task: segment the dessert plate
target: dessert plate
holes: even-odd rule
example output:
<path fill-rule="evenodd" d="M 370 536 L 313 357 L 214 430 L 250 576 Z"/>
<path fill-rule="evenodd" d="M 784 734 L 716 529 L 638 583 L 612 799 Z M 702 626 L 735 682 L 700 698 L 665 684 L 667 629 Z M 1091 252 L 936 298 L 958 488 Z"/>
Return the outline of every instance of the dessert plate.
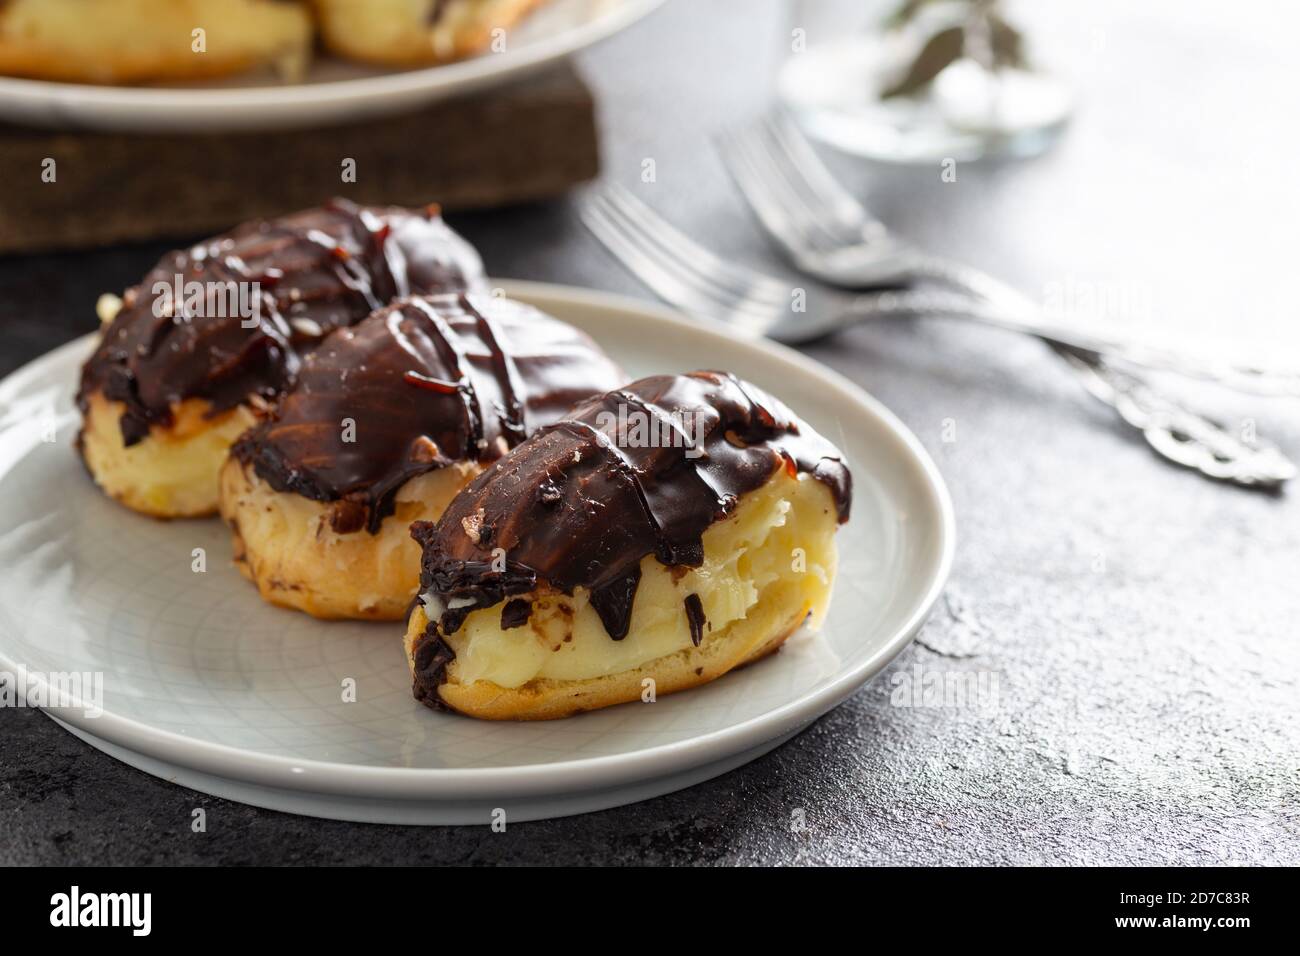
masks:
<path fill-rule="evenodd" d="M 878 402 L 830 370 L 782 346 L 739 339 L 728 329 L 624 297 L 539 283 L 507 282 L 503 290 L 587 331 L 633 376 L 705 367 L 728 369 L 773 392 L 845 451 L 855 479 L 852 518 L 839 532 L 840 570 L 824 630 L 794 636 L 780 653 L 691 691 L 544 723 L 491 723 L 427 710 L 412 699 L 400 624 L 325 622 L 264 604 L 230 564 L 229 535 L 218 520 L 159 522 L 132 513 L 97 493 L 72 449 L 79 420 L 72 399 L 79 366 L 92 347 L 90 336 L 65 345 L 11 375 L 0 388 L 0 666 L 47 704 L 52 679 L 76 692 L 69 675 L 84 674 L 82 696 L 45 709 L 73 733 L 134 767 L 204 792 L 282 811 L 369 822 L 487 824 L 503 811 L 508 822 L 601 809 L 665 793 L 719 774 L 774 748 L 861 687 L 910 642 L 939 594 L 951 564 L 954 536 L 951 503 L 940 476 L 914 436 Z"/>
<path fill-rule="evenodd" d="M 0 77 L 0 120 L 46 127 L 133 132 L 222 132 L 242 130 L 305 128 L 399 113 L 444 98 L 502 83 L 552 63 L 626 28 L 659 6 L 664 0 L 551 0 L 508 31 L 505 49 L 453 63 L 413 70 L 382 69 L 319 55 L 302 83 L 277 83 L 262 76 L 162 86 L 100 86 Z"/>

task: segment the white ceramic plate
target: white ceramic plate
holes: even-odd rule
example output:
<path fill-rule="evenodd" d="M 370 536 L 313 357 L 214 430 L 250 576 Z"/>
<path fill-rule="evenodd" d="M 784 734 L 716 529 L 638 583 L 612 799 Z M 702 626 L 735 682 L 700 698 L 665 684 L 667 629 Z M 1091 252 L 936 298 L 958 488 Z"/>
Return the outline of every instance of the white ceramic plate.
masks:
<path fill-rule="evenodd" d="M 61 347 L 0 382 L 0 670 L 28 672 L 33 685 L 49 673 L 102 672 L 104 713 L 92 717 L 76 707 L 52 710 L 73 732 L 129 764 L 202 791 L 285 811 L 374 822 L 487 823 L 496 807 L 516 821 L 599 809 L 665 793 L 719 774 L 769 750 L 839 703 L 883 668 L 910 641 L 943 587 L 955 539 L 950 500 L 935 467 L 912 434 L 875 400 L 835 373 L 781 346 L 740 340 L 724 328 L 618 296 L 544 284 L 509 282 L 505 290 L 587 331 L 634 376 L 706 367 L 728 369 L 777 394 L 846 452 L 854 478 L 852 518 L 839 532 L 841 567 L 824 632 L 796 635 L 780 653 L 698 689 L 546 723 L 493 723 L 429 711 L 413 701 L 397 624 L 326 623 L 264 604 L 230 564 L 228 535 L 219 520 L 160 522 L 137 516 L 97 493 L 73 451 L 78 418 L 72 400 L 78 367 L 92 347 L 89 337 Z M 348 677 L 356 681 L 357 701 L 345 704 L 341 688 Z M 204 548 L 206 571 L 192 569 L 195 548 Z"/>
<path fill-rule="evenodd" d="M 440 99 L 505 82 L 567 56 L 629 26 L 661 4 L 664 0 L 551 0 L 508 32 L 506 50 L 440 66 L 402 71 L 368 67 L 319 56 L 302 84 L 275 84 L 262 77 L 170 86 L 128 87 L 97 86 L 0 77 L 0 120 L 46 127 L 133 132 L 211 132 L 312 127 L 396 114 Z"/>

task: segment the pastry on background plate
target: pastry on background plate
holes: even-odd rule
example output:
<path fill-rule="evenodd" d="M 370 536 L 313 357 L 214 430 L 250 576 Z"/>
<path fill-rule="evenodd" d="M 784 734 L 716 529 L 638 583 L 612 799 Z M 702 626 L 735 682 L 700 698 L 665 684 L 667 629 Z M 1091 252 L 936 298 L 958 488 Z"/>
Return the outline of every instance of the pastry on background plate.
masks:
<path fill-rule="evenodd" d="M 261 67 L 272 67 L 288 80 L 302 76 L 311 55 L 313 28 L 308 9 L 300 3 L 275 0 L 6 0 L 0 3 L 0 73 L 46 80 L 112 84 L 219 77 Z M 201 28 L 205 32 L 197 38 L 193 31 Z"/>
<path fill-rule="evenodd" d="M 312 0 L 324 45 L 330 51 L 341 56 L 384 65 L 401 66 L 429 65 L 464 58 L 488 49 L 494 38 L 494 30 L 509 30 L 531 10 L 546 0 Z"/>
<path fill-rule="evenodd" d="M 694 687 L 771 653 L 806 622 L 819 625 L 828 604 L 836 565 L 835 531 L 850 513 L 851 479 L 840 452 L 778 401 L 743 380 L 719 371 L 649 377 L 585 402 L 495 463 L 460 492 L 436 523 L 417 523 L 411 533 L 423 548 L 419 601 L 410 616 L 405 643 L 416 698 L 432 707 L 488 719 L 547 719 Z"/>
<path fill-rule="evenodd" d="M 303 357 L 336 327 L 351 325 L 395 298 L 411 294 L 483 289 L 485 282 L 478 253 L 442 221 L 434 207 L 424 210 L 359 207 L 342 199 L 278 219 L 247 222 L 229 233 L 169 254 L 101 318 L 107 322 L 96 350 L 84 366 L 77 398 L 84 419 L 77 446 L 91 475 L 106 493 L 133 509 L 159 518 L 199 516 L 216 512 L 218 472 L 232 441 L 256 420 L 253 412 L 272 402 L 295 378 Z"/>
<path fill-rule="evenodd" d="M 404 619 L 419 582 L 420 550 L 408 533 L 412 521 L 436 519 L 458 491 L 487 465 L 580 401 L 626 381 L 626 376 L 585 334 L 526 305 L 497 296 L 445 295 L 402 300 L 333 335 L 306 359 L 297 380 L 268 418 L 238 439 L 220 476 L 220 511 L 234 533 L 236 561 L 267 601 L 325 618 Z"/>

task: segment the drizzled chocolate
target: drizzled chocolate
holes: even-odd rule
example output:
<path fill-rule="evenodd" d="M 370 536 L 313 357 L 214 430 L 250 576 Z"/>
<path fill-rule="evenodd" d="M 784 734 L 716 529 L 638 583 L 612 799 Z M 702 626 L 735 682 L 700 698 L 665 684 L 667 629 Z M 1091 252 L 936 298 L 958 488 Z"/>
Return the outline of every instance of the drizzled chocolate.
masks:
<path fill-rule="evenodd" d="M 688 375 L 649 377 L 581 404 L 562 421 L 546 427 L 474 480 L 454 500 L 438 522 L 416 522 L 411 534 L 423 546 L 421 596 L 431 623 L 414 648 L 417 697 L 433 704 L 453 653 L 442 636 L 456 631 L 470 612 L 546 586 L 570 594 L 578 587 L 586 589 L 611 639 L 626 637 L 644 556 L 653 555 L 665 566 L 697 567 L 703 563 L 703 532 L 734 510 L 740 497 L 763 486 L 779 468 L 812 475 L 830 488 L 840 522 L 848 520 L 852 480 L 839 451 L 775 399 L 726 372 L 696 372 Z M 683 604 L 694 644 L 701 642 L 707 624 L 698 595 L 691 594 Z M 644 425 L 650 419 L 660 424 L 654 445 L 635 441 L 626 424 Z M 503 609 L 502 626 L 518 626 L 524 619 L 517 597 Z"/>
<path fill-rule="evenodd" d="M 704 629 L 707 623 L 701 599 L 697 593 L 691 593 L 683 600 L 693 645 L 698 647 L 702 641 Z"/>
<path fill-rule="evenodd" d="M 449 0 L 434 0 L 425 16 L 425 22 L 427 26 L 432 27 L 438 24 L 442 19 L 447 7 Z"/>
<path fill-rule="evenodd" d="M 526 305 L 499 297 L 464 294 L 406 298 L 329 337 L 303 361 L 298 377 L 268 418 L 245 433 L 230 452 L 275 489 L 334 504 L 331 521 L 335 532 L 378 531 L 384 517 L 393 513 L 398 489 L 411 478 L 458 461 L 488 462 L 499 458 L 540 427 L 558 420 L 573 404 L 627 380 L 625 375 L 585 334 Z"/>
<path fill-rule="evenodd" d="M 132 445 L 147 436 L 150 425 L 170 423 L 174 404 L 188 398 L 207 398 L 213 414 L 258 398 L 272 400 L 294 380 L 303 356 L 336 327 L 351 325 L 401 295 L 483 289 L 485 282 L 477 253 L 442 221 L 435 209 L 368 208 L 335 199 L 324 206 L 280 218 L 246 223 L 226 234 L 166 255 L 138 285 L 125 293 L 122 309 L 105 331 L 100 344 L 83 369 L 78 401 L 84 413 L 90 394 L 97 391 L 127 406 L 121 424 L 125 444 Z"/>

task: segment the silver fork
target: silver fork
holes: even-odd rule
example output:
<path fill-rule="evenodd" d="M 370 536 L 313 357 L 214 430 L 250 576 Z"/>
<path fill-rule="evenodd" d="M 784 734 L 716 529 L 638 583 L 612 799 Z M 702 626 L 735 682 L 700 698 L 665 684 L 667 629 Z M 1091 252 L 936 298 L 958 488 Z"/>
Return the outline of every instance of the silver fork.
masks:
<path fill-rule="evenodd" d="M 625 189 L 609 184 L 590 187 L 578 206 L 583 222 L 622 263 L 666 300 L 685 310 L 729 324 L 754 338 L 765 335 L 797 341 L 823 334 L 864 319 L 893 314 L 889 301 L 812 286 L 798 286 L 723 259 L 677 231 Z M 1215 423 L 1159 397 L 1137 377 L 1108 368 L 1102 373 L 1088 365 L 1088 345 L 1077 341 L 1058 340 L 1065 349 L 1078 349 L 1077 362 L 1091 372 L 1088 384 L 1092 393 L 1118 410 L 1123 419 L 1141 430 L 1157 452 L 1180 464 L 1194 468 L 1211 477 L 1247 486 L 1275 486 L 1293 476 L 1296 468 L 1270 445 L 1246 443 Z"/>
<path fill-rule="evenodd" d="M 831 284 L 850 289 L 875 289 L 931 281 L 982 300 L 976 305 L 950 295 L 930 293 L 897 296 L 887 301 L 889 313 L 933 312 L 966 317 L 1092 351 L 1133 364 L 1213 381 L 1249 394 L 1300 397 L 1300 373 L 1236 365 L 1179 352 L 1136 340 L 1103 336 L 1051 319 L 1033 300 L 1005 282 L 972 267 L 926 253 L 895 236 L 836 181 L 806 139 L 785 115 L 778 112 L 743 130 L 721 136 L 719 143 L 726 165 L 764 226 L 800 270 Z M 786 339 L 798 340 L 791 329 Z"/>
<path fill-rule="evenodd" d="M 925 291 L 882 295 L 877 301 L 878 315 L 937 315 L 970 318 L 996 325 L 1016 327 L 1002 318 L 1018 315 L 1032 324 L 1042 312 L 1033 301 L 1005 283 L 969 266 L 923 253 L 896 238 L 835 180 L 805 138 L 783 114 L 775 114 L 746 130 L 723 137 L 720 144 L 728 168 L 765 228 L 800 269 L 833 284 L 856 289 L 930 282 L 964 293 Z M 1211 363 L 1127 343 L 1114 350 L 1100 340 L 1087 349 L 1044 335 L 1044 339 L 1075 371 L 1091 395 L 1115 409 L 1125 421 L 1139 430 L 1160 455 L 1215 478 L 1253 486 L 1276 486 L 1294 476 L 1297 468 L 1273 446 L 1234 435 L 1220 424 L 1163 396 L 1138 373 L 1112 364 L 1112 358 L 1163 368 L 1260 394 L 1300 395 L 1295 377 Z"/>

